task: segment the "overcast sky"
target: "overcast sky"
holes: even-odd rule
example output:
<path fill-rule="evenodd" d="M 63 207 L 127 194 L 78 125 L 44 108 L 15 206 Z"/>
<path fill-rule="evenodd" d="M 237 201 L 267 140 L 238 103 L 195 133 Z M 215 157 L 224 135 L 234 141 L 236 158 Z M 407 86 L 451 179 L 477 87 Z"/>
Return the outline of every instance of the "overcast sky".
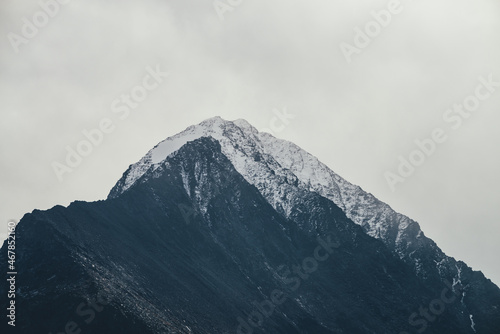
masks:
<path fill-rule="evenodd" d="M 337 173 L 420 223 L 423 230 L 449 255 L 462 260 L 500 285 L 500 215 L 499 211 L 500 165 L 500 86 L 481 82 L 500 82 L 500 3 L 496 0 L 404 0 L 400 2 L 365 0 L 349 1 L 221 0 L 216 10 L 213 0 L 141 0 L 75 0 L 47 9 L 53 18 L 43 13 L 38 1 L 3 0 L 0 5 L 0 187 L 0 220 L 4 236 L 8 219 L 20 219 L 25 213 L 77 200 L 93 201 L 105 198 L 127 167 L 163 139 L 216 114 L 228 120 L 244 118 L 259 129 L 270 128 L 277 109 L 295 115 L 276 136 L 290 140 L 317 156 Z M 61 183 L 53 170 L 53 162 L 65 163 L 68 147 L 75 149 L 84 138 L 82 131 L 98 128 L 102 121 L 112 122 L 102 140 L 76 168 L 63 174 Z M 387 172 L 398 174 L 399 157 L 411 158 L 419 163 L 414 172 L 392 188 L 386 180 Z M 434 129 L 442 129 L 434 152 L 422 159 L 415 141 L 431 138 Z M 144 101 L 127 106 L 119 99 L 133 92 Z M 145 80 L 149 90 L 141 88 L 148 73 L 156 71 L 170 73 Z M 471 111 L 446 111 L 451 107 L 465 103 Z M 378 13 L 383 24 L 376 23 L 372 10 Z"/>

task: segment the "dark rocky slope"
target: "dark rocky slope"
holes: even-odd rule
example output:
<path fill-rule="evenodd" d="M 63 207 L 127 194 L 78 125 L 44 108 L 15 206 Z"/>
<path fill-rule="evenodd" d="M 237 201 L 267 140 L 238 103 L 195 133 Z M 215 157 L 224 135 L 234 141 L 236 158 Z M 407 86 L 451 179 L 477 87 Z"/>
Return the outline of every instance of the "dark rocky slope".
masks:
<path fill-rule="evenodd" d="M 381 241 L 367 235 L 360 226 L 354 223 L 331 201 L 313 192 L 303 191 L 287 218 L 278 212 L 240 175 L 222 152 L 218 142 L 210 138 L 201 138 L 187 144 L 156 170 L 150 169 L 128 190 L 115 198 L 92 203 L 74 202 L 68 208 L 58 207 L 25 215 L 17 227 L 17 265 L 18 269 L 17 322 L 15 330 L 8 328 L 8 333 L 60 333 L 72 321 L 85 333 L 236 333 L 239 323 L 245 322 L 241 333 L 385 333 L 416 332 L 424 326 L 410 326 L 408 316 L 442 296 L 444 285 L 430 286 L 414 273 L 413 268 L 401 260 Z M 478 307 L 474 316 L 477 333 L 494 334 L 500 327 L 499 309 L 493 307 L 500 304 L 500 291 L 492 284 L 478 289 L 486 295 L 473 296 Z M 465 324 L 460 299 L 455 297 L 433 321 L 427 321 L 426 333 L 475 333 L 469 323 Z M 286 300 L 263 316 L 270 308 L 262 310 L 254 304 L 268 305 L 271 296 Z M 6 256 L 1 256 L 0 267 L 6 268 Z M 259 313 L 263 319 L 259 328 L 248 323 L 259 322 Z M 6 295 L 5 281 L 0 287 L 0 295 Z M 296 273 L 291 272 L 296 265 L 305 266 Z M 488 304 L 482 304 L 481 298 L 487 296 Z M 278 290 L 286 293 L 286 297 L 275 294 Z M 448 290 L 447 296 L 451 301 L 453 294 Z M 6 253 L 5 243 L 1 254 Z"/>

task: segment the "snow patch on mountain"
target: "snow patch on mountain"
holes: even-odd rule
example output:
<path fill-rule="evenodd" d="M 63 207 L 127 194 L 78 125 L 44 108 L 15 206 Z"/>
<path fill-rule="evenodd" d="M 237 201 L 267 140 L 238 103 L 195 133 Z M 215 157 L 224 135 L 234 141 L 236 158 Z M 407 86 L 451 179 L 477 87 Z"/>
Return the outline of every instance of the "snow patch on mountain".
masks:
<path fill-rule="evenodd" d="M 216 117 L 206 120 L 197 125 L 191 126 L 182 132 L 159 143 L 138 162 L 130 167 L 110 193 L 110 197 L 115 197 L 127 190 L 145 173 L 151 169 L 155 170 L 170 156 L 188 142 L 204 136 L 213 138 L 220 143 L 222 152 L 231 162 L 235 168 L 249 183 L 254 185 L 277 211 L 288 217 L 292 208 L 299 199 L 301 191 L 313 191 L 332 201 L 345 212 L 350 219 L 362 226 L 368 235 L 381 240 L 406 261 L 412 262 L 417 271 L 424 266 L 411 256 L 418 248 L 426 247 L 435 248 L 435 262 L 441 261 L 445 256 L 430 239 L 425 237 L 416 222 L 394 211 L 390 207 L 359 187 L 348 182 L 322 163 L 315 157 L 293 143 L 279 139 L 267 133 L 258 131 L 246 121 L 241 119 L 232 122 Z M 422 272 L 422 276 L 428 275 Z"/>
<path fill-rule="evenodd" d="M 157 164 L 163 161 L 171 154 L 178 150 L 188 142 L 200 138 L 203 134 L 199 128 L 195 128 L 191 133 L 187 133 L 182 136 L 169 138 L 159 144 L 152 150 L 151 155 L 151 161 L 153 164 Z"/>
<path fill-rule="evenodd" d="M 475 323 L 473 319 L 473 315 L 471 313 L 470 315 L 471 327 L 474 332 L 476 332 L 475 325 Z"/>
<path fill-rule="evenodd" d="M 182 132 L 159 143 L 138 162 L 130 166 L 111 191 L 109 197 L 116 197 L 130 188 L 146 173 L 153 171 L 151 175 L 160 174 L 167 159 L 173 155 L 188 142 L 204 137 L 211 137 L 219 142 L 223 154 L 228 158 L 235 168 L 248 182 L 256 187 L 272 207 L 288 218 L 307 192 L 315 192 L 333 202 L 344 211 L 347 217 L 362 227 L 367 234 L 382 241 L 402 259 L 413 267 L 417 275 L 424 279 L 437 276 L 443 279 L 453 278 L 453 287 L 462 282 L 462 265 L 442 252 L 432 240 L 426 237 L 416 222 L 405 216 L 396 212 L 360 187 L 350 183 L 338 175 L 312 155 L 290 142 L 276 138 L 270 134 L 258 131 L 246 121 L 241 119 L 231 122 L 215 116 L 189 128 Z M 187 181 L 188 177 L 183 173 L 182 177 L 186 193 L 197 201 L 201 214 L 205 213 L 207 195 L 202 186 L 204 181 L 201 176 L 193 191 Z M 462 304 L 465 310 L 464 292 L 461 299 Z"/>
<path fill-rule="evenodd" d="M 313 191 L 331 200 L 344 211 L 349 218 L 363 227 L 370 236 L 381 239 L 395 247 L 398 254 L 405 251 L 409 227 L 414 226 L 414 237 L 422 235 L 419 225 L 407 217 L 394 212 L 388 205 L 378 200 L 372 195 L 364 191 L 358 186 L 351 184 L 328 168 L 315 157 L 291 142 L 278 139 L 267 133 L 258 131 L 245 120 L 239 119 L 233 122 L 226 121 L 219 117 L 215 117 L 206 120 L 197 125 L 191 126 L 182 132 L 159 143 L 137 163 L 131 166 L 124 176 L 123 181 L 118 183 L 112 191 L 114 197 L 128 189 L 150 168 L 155 169 L 167 158 L 188 142 L 207 135 L 219 141 L 223 152 L 232 163 L 237 171 L 250 183 L 256 186 L 273 207 L 287 216 L 290 211 L 290 201 L 287 184 L 309 191 Z"/>
<path fill-rule="evenodd" d="M 139 161 L 129 167 L 129 168 L 122 178 L 113 189 L 111 193 L 114 198 L 128 189 L 143 175 L 151 168 L 154 170 L 160 166 L 165 159 L 177 151 L 188 142 L 208 135 L 209 131 L 206 130 L 210 129 L 217 130 L 217 126 L 212 126 L 223 121 L 221 118 L 212 118 L 201 123 L 195 126 L 191 126 L 180 133 L 174 136 L 168 138 L 158 144 L 152 149 Z"/>

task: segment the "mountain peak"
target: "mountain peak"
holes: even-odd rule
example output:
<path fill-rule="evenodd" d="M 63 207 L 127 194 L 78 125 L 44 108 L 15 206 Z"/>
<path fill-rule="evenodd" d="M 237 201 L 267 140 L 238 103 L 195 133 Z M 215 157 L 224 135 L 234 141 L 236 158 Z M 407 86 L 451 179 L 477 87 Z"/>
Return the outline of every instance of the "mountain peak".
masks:
<path fill-rule="evenodd" d="M 379 239 L 389 246 L 403 260 L 412 266 L 417 274 L 422 277 L 441 276 L 443 271 L 447 271 L 453 274 L 452 279 L 458 280 L 458 271 L 455 260 L 446 256 L 433 241 L 423 234 L 418 223 L 405 216 L 394 211 L 390 207 L 359 187 L 350 183 L 335 173 L 315 157 L 293 143 L 279 139 L 267 133 L 259 132 L 245 120 L 227 121 L 218 116 L 206 120 L 197 125 L 191 126 L 182 132 L 161 142 L 150 151 L 136 164 L 131 165 L 111 191 L 109 197 L 116 197 L 129 189 L 149 170 L 156 170 L 162 162 L 188 142 L 204 137 L 211 137 L 219 142 L 222 152 L 246 181 L 255 186 L 272 206 L 285 217 L 289 216 L 297 198 L 304 192 L 313 191 L 331 201 L 344 211 L 347 217 L 362 227 L 369 236 Z M 432 249 L 432 256 L 424 255 Z M 416 254 L 421 254 L 422 258 L 415 258 Z M 443 270 L 444 262 L 449 268 Z"/>
<path fill-rule="evenodd" d="M 238 119 L 233 121 L 233 123 L 237 126 L 243 129 L 250 130 L 250 131 L 255 133 L 259 131 L 254 127 L 247 121 L 244 119 Z"/>
<path fill-rule="evenodd" d="M 211 137 L 217 140 L 221 140 L 230 136 L 234 138 L 241 135 L 241 131 L 234 131 L 239 129 L 246 132 L 258 133 L 258 131 L 246 121 L 242 119 L 233 122 L 225 120 L 219 116 L 216 116 L 205 120 L 196 125 L 190 126 L 183 131 L 160 142 L 152 149 L 139 161 L 129 167 L 129 168 L 111 191 L 109 197 L 114 197 L 122 193 L 128 189 L 150 168 L 156 169 L 166 158 L 177 151 L 188 142 L 203 137 Z M 232 129 L 233 131 L 227 131 Z"/>
<path fill-rule="evenodd" d="M 344 180 L 313 156 L 294 144 L 257 131 L 245 120 L 228 121 L 214 116 L 162 141 L 128 169 L 110 192 L 109 200 L 91 203 L 77 202 L 66 208 L 59 207 L 25 216 L 16 229 L 20 240 L 25 240 L 19 257 L 23 280 L 16 303 L 29 321 L 26 326 L 44 326 L 43 331 L 49 331 L 68 319 L 73 305 L 78 305 L 97 289 L 110 301 L 94 323 L 97 332 L 144 333 L 230 333 L 251 333 L 260 321 L 255 322 L 257 309 L 267 315 L 271 296 L 273 316 L 262 317 L 266 333 L 366 333 L 399 332 L 425 320 L 415 321 L 414 311 L 425 304 L 439 318 L 428 332 L 449 334 L 497 333 L 500 323 L 500 289 L 463 263 L 445 255 L 434 242 L 425 236 L 416 222 L 396 212 L 370 194 Z M 49 324 L 43 310 L 62 304 L 56 309 L 57 317 Z M 276 290 L 289 299 L 282 307 L 277 307 Z M 7 256 L 0 259 L 0 267 L 7 267 Z M 7 286 L 0 284 L 0 293 L 6 296 Z M 74 283 L 88 280 L 90 288 Z M 294 277 L 286 264 L 294 267 Z"/>
<path fill-rule="evenodd" d="M 207 127 L 219 126 L 222 124 L 229 122 L 229 121 L 226 120 L 219 116 L 215 116 L 204 120 L 197 125 Z"/>

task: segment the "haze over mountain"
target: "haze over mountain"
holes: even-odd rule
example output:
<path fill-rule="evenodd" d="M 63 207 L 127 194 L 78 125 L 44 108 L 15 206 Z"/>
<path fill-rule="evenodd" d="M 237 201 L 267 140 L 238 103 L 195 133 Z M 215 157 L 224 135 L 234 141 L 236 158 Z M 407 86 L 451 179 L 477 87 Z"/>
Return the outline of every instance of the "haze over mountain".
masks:
<path fill-rule="evenodd" d="M 18 333 L 82 331 L 92 333 L 428 333 L 498 333 L 500 329 L 500 289 L 481 273 L 445 254 L 423 232 L 415 221 L 394 211 L 386 204 L 340 177 L 317 159 L 294 144 L 257 130 L 244 120 L 228 121 L 215 116 L 159 143 L 139 161 L 128 168 L 103 202 L 75 202 L 66 208 L 58 206 L 46 211 L 35 211 L 23 217 L 16 229 L 18 278 L 16 327 L 8 332 Z M 0 290 L 1 295 L 8 293 L 5 281 Z M 8 266 L 4 255 L 0 260 L 2 268 Z"/>

